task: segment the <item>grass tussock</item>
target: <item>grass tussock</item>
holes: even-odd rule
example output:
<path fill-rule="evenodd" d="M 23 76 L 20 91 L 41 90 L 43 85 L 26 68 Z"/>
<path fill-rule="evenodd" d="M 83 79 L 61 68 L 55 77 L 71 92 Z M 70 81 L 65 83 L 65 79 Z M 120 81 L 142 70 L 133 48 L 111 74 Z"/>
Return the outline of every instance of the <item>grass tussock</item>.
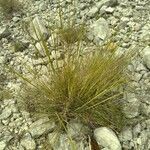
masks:
<path fill-rule="evenodd" d="M 126 69 L 129 61 L 131 57 L 130 53 L 126 53 L 118 57 L 116 54 L 116 48 L 115 44 L 111 43 L 106 44 L 106 46 L 102 48 L 97 47 L 94 53 L 83 53 L 82 48 L 79 41 L 77 43 L 67 47 L 65 45 L 61 46 L 61 50 L 65 52 L 65 56 L 63 60 L 63 64 L 59 68 L 59 61 L 56 57 L 55 66 L 53 62 L 50 57 L 51 53 L 51 49 L 47 47 L 46 42 L 42 39 L 42 44 L 44 48 L 44 51 L 48 61 L 45 74 L 35 69 L 28 68 L 29 71 L 32 77 L 28 78 L 16 72 L 14 72 L 26 82 L 23 86 L 21 95 L 23 99 L 22 98 L 21 106 L 30 113 L 34 115 L 48 115 L 51 119 L 56 121 L 57 125 L 62 127 L 66 124 L 73 119 L 81 120 L 85 124 L 93 128 L 98 125 L 103 126 L 107 126 L 119 131 L 125 124 L 125 117 L 122 111 L 122 106 L 123 86 L 128 83 L 128 77 L 126 74 Z M 55 46 L 57 51 L 58 46 Z"/>
<path fill-rule="evenodd" d="M 67 44 L 73 44 L 77 42 L 78 41 L 80 41 L 84 38 L 85 34 L 85 27 L 86 26 L 82 25 L 75 26 L 70 25 L 64 28 L 61 28 L 59 29 L 57 34 L 59 35 L 60 39 L 61 42 Z"/>
<path fill-rule="evenodd" d="M 96 46 L 86 52 L 85 51 L 83 45 L 83 40 L 85 33 L 85 26 L 76 26 L 74 22 L 68 24 L 68 26 L 64 26 L 62 16 L 60 10 L 60 27 L 56 30 L 50 30 L 51 40 L 49 46 L 42 36 L 42 34 L 39 29 L 38 33 L 41 41 L 40 43 L 46 58 L 47 62 L 45 65 L 45 59 L 42 60 L 46 67 L 45 72 L 36 69 L 36 67 L 30 68 L 32 67 L 25 66 L 29 72 L 30 77 L 25 76 L 17 72 L 10 68 L 14 73 L 25 81 L 22 87 L 22 91 L 20 94 L 22 98 L 20 105 L 22 108 L 34 115 L 44 115 L 49 116 L 50 119 L 55 120 L 56 124 L 61 128 L 66 129 L 65 125 L 69 123 L 70 120 L 74 119 L 79 120 L 84 124 L 92 128 L 99 126 L 106 126 L 118 131 L 120 131 L 125 124 L 126 119 L 122 111 L 122 104 L 123 90 L 124 86 L 128 84 L 129 79 L 126 71 L 129 61 L 133 56 L 131 51 L 125 53 L 119 56 L 117 54 L 117 46 L 112 42 L 108 42 L 104 47 Z M 60 51 L 63 52 L 63 57 L 60 64 L 60 60 L 56 54 L 55 60 L 51 59 L 52 51 L 56 53 Z M 40 53 L 38 48 L 36 52 Z"/>
<path fill-rule="evenodd" d="M 5 16 L 11 16 L 12 14 L 12 13 L 21 11 L 22 7 L 22 5 L 20 1 L 18 0 L 0 0 L 0 6 L 1 10 Z"/>

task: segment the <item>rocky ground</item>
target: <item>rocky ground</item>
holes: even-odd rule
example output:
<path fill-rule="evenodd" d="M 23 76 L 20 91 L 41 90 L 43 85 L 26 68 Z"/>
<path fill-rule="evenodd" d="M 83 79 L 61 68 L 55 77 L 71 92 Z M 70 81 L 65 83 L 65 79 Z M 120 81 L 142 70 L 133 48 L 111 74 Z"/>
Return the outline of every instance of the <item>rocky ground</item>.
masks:
<path fill-rule="evenodd" d="M 119 46 L 119 52 L 123 52 L 131 48 L 137 50 L 138 55 L 129 66 L 129 69 L 132 73 L 132 84 L 134 88 L 124 96 L 126 103 L 124 107 L 124 112 L 127 118 L 133 119 L 133 124 L 127 126 L 121 133 L 117 134 L 108 128 L 102 127 L 95 129 L 94 134 L 95 138 L 103 150 L 150 150 L 150 71 L 150 0 L 81 0 L 77 4 L 77 23 L 85 22 L 89 27 L 89 31 L 87 35 L 88 39 L 92 42 L 100 44 L 111 34 L 116 33 L 115 40 Z M 34 50 L 29 40 L 22 27 L 33 18 L 33 22 L 37 22 L 41 25 L 42 33 L 48 37 L 49 37 L 47 30 L 48 25 L 55 25 L 59 19 L 56 11 L 59 5 L 56 1 L 50 0 L 33 0 L 26 2 L 22 13 L 14 13 L 12 18 L 8 20 L 1 13 L 0 16 L 0 91 L 0 150 L 41 150 L 52 149 L 48 146 L 52 144 L 55 150 L 69 150 L 70 148 L 69 143 L 65 134 L 55 133 L 54 129 L 56 124 L 50 122 L 46 117 L 35 121 L 28 113 L 20 110 L 17 105 L 17 98 L 13 95 L 9 94 L 8 89 L 15 93 L 19 91 L 21 82 L 13 77 L 8 73 L 3 70 L 3 64 L 11 64 L 19 71 L 24 72 L 23 68 L 23 64 L 26 63 L 30 64 L 33 61 L 39 67 L 42 59 L 31 60 Z M 87 129 L 82 124 L 72 122 L 71 126 L 67 127 L 69 134 L 77 139 L 78 150 L 89 150 L 90 147 L 86 139 Z M 70 5 L 71 0 L 60 0 L 64 11 L 67 11 L 66 7 Z M 56 135 L 59 134 L 60 139 L 57 144 L 50 139 Z M 36 44 L 39 50 L 41 49 L 39 42 L 38 40 Z M 72 130 L 73 127 L 77 130 Z M 35 38 L 33 33 L 32 36 Z"/>

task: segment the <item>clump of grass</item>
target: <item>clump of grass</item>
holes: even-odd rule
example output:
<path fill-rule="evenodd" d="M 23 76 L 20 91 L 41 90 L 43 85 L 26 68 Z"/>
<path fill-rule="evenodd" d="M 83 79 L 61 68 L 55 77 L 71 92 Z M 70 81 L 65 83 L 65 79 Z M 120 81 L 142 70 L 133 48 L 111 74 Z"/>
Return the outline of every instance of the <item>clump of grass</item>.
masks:
<path fill-rule="evenodd" d="M 93 129 L 98 126 L 107 126 L 119 132 L 126 124 L 126 119 L 122 111 L 123 101 L 122 102 L 124 86 L 128 84 L 129 80 L 128 76 L 126 72 L 129 61 L 132 57 L 131 51 L 125 53 L 119 56 L 116 54 L 117 50 L 117 46 L 113 42 L 109 42 L 102 47 L 95 46 L 95 48 L 89 49 L 87 54 L 84 50 L 83 40 L 85 29 L 83 26 L 75 26 L 73 23 L 73 26 L 62 26 L 56 30 L 51 31 L 51 42 L 49 46 L 42 36 L 40 29 L 38 32 L 41 36 L 41 44 L 47 60 L 45 72 L 41 72 L 34 67 L 32 68 L 25 65 L 30 75 L 30 77 L 20 74 L 10 67 L 11 71 L 25 82 L 22 86 L 20 106 L 31 114 L 36 116 L 45 115 L 56 122 L 58 128 L 67 131 L 66 126 L 71 120 L 80 120 L 84 124 Z M 60 66 L 59 58 L 55 57 L 55 64 L 51 58 L 51 52 L 54 51 L 56 52 L 60 50 L 65 53 Z M 40 53 L 38 49 L 36 53 Z M 43 63 L 45 63 L 45 59 L 43 59 Z M 71 137 L 68 138 L 72 141 Z"/>
<path fill-rule="evenodd" d="M 68 44 L 73 44 L 77 42 L 77 41 L 81 41 L 85 35 L 84 36 L 85 32 L 85 26 L 83 25 L 74 26 L 76 25 L 70 25 L 68 26 L 64 27 L 66 28 L 61 28 L 58 30 L 58 34 L 60 37 L 61 42 Z"/>
<path fill-rule="evenodd" d="M 48 61 L 47 69 L 46 73 L 42 76 L 43 73 L 39 72 L 35 69 L 28 68 L 32 77 L 33 78 L 28 78 L 16 72 L 14 72 L 26 82 L 22 88 L 23 90 L 21 94 L 23 99 L 21 104 L 25 110 L 29 111 L 31 114 L 36 115 L 38 114 L 47 115 L 52 119 L 56 121 L 57 125 L 60 126 L 67 124 L 70 120 L 74 119 L 81 120 L 85 124 L 93 128 L 99 125 L 103 126 L 107 126 L 119 131 L 124 125 L 125 121 L 125 117 L 122 111 L 122 100 L 123 92 L 122 87 L 128 83 L 128 77 L 125 71 L 127 67 L 130 57 L 130 53 L 126 53 L 120 57 L 116 56 L 116 47 L 111 45 L 112 43 L 102 48 L 97 48 L 94 53 L 88 53 L 82 54 L 82 48 L 78 44 L 68 47 L 62 46 L 61 49 L 65 52 L 65 56 L 62 67 L 59 67 L 59 61 L 56 57 L 56 64 L 55 66 L 50 58 L 51 50 L 47 47 L 46 42 L 42 40 L 43 47 Z"/>
<path fill-rule="evenodd" d="M 12 44 L 13 50 L 16 52 L 21 51 L 21 52 L 27 48 L 28 46 L 29 45 L 24 43 L 20 41 L 15 40 L 17 41 L 13 41 Z"/>
<path fill-rule="evenodd" d="M 0 0 L 0 6 L 2 11 L 5 16 L 7 16 L 7 17 L 12 15 L 12 13 L 21 11 L 22 7 L 22 5 L 20 1 L 18 0 Z"/>
<path fill-rule="evenodd" d="M 123 87 L 127 84 L 129 80 L 126 71 L 128 63 L 132 56 L 132 53 L 128 52 L 120 56 L 116 54 L 117 50 L 117 46 L 113 43 L 109 42 L 103 47 L 96 46 L 88 51 L 88 54 L 84 50 L 83 43 L 83 39 L 85 32 L 85 26 L 76 25 L 74 19 L 72 22 L 68 21 L 67 27 L 63 21 L 61 11 L 61 9 L 59 15 L 60 17 L 60 25 L 57 30 L 50 30 L 51 36 L 50 47 L 47 43 L 39 30 L 38 33 L 41 37 L 40 38 L 40 43 L 47 60 L 46 69 L 44 73 L 34 68 L 33 69 L 27 66 L 24 66 L 28 69 L 30 76 L 29 78 L 17 72 L 10 68 L 16 75 L 22 78 L 25 82 L 22 87 L 22 91 L 20 94 L 22 98 L 21 105 L 27 111 L 34 115 L 48 115 L 50 119 L 55 120 L 56 124 L 61 128 L 65 129 L 65 125 L 69 123 L 70 120 L 75 119 L 80 120 L 84 124 L 94 129 L 97 125 L 110 127 L 118 131 L 125 125 L 125 117 L 122 111 L 122 107 Z M 60 66 L 59 58 L 55 57 L 55 64 L 51 58 L 51 52 L 54 51 L 56 52 L 61 50 L 65 54 Z M 38 54 L 40 52 L 37 50 Z"/>

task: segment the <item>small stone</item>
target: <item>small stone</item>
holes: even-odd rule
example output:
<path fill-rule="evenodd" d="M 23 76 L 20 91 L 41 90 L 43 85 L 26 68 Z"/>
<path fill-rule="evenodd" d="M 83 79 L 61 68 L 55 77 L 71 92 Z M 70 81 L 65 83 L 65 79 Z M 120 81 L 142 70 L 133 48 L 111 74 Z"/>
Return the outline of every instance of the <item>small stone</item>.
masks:
<path fill-rule="evenodd" d="M 35 139 L 32 139 L 30 134 L 28 132 L 21 140 L 21 142 L 20 142 L 23 147 L 27 150 L 35 150 L 36 148 L 36 144 L 34 140 Z"/>
<path fill-rule="evenodd" d="M 94 135 L 96 140 L 99 145 L 105 147 L 103 148 L 108 148 L 110 150 L 121 150 L 121 145 L 117 137 L 114 132 L 110 129 L 105 127 L 101 127 L 94 130 Z"/>
<path fill-rule="evenodd" d="M 48 140 L 50 144 L 53 148 L 58 146 L 59 140 L 59 138 L 57 138 L 61 135 L 60 134 L 59 132 L 51 132 L 53 133 L 49 133 L 48 136 Z"/>
<path fill-rule="evenodd" d="M 4 120 L 2 120 L 2 123 L 6 126 L 9 124 L 10 120 L 8 119 Z"/>
<path fill-rule="evenodd" d="M 54 130 L 55 124 L 54 122 L 50 122 L 48 118 L 46 117 L 41 119 L 40 119 L 36 121 L 30 125 L 30 129 L 29 130 L 32 136 L 36 138 L 37 138 L 43 135 L 47 134 L 52 131 Z"/>
<path fill-rule="evenodd" d="M 74 138 L 77 137 L 79 141 L 79 137 L 82 136 L 82 138 L 84 134 L 85 136 L 88 132 L 88 128 L 87 128 L 82 124 L 81 123 L 72 121 L 72 122 L 69 123 L 67 127 L 67 132 L 69 136 Z"/>
<path fill-rule="evenodd" d="M 46 3 L 40 3 L 39 6 L 39 10 L 42 11 L 46 10 L 47 8 L 47 7 Z"/>
<path fill-rule="evenodd" d="M 139 115 L 139 109 L 140 103 L 137 98 L 133 98 L 127 101 L 131 101 L 127 103 L 126 103 L 123 110 L 127 118 L 133 118 Z"/>
<path fill-rule="evenodd" d="M 91 9 L 90 10 L 88 13 L 89 18 L 90 17 L 94 17 L 94 16 L 98 11 L 99 10 L 96 6 Z"/>
<path fill-rule="evenodd" d="M 1 116 L 0 114 L 0 119 L 3 119 L 1 120 L 6 119 L 9 117 L 11 117 L 9 116 L 13 113 L 12 112 L 7 106 L 2 112 Z"/>
<path fill-rule="evenodd" d="M 139 72 L 140 71 L 145 71 L 146 70 L 145 66 L 141 63 L 140 64 L 139 63 L 137 67 L 136 70 L 137 71 Z"/>
<path fill-rule="evenodd" d="M 99 9 L 103 6 L 105 5 L 108 6 L 110 0 L 102 0 L 96 3 L 96 4 Z"/>
<path fill-rule="evenodd" d="M 19 21 L 20 19 L 20 17 L 16 17 L 16 16 L 12 18 L 13 22 L 15 22 L 15 23 Z"/>
<path fill-rule="evenodd" d="M 111 7 L 109 7 L 105 9 L 106 14 L 107 13 L 111 13 L 110 14 L 114 12 L 115 9 Z"/>
<path fill-rule="evenodd" d="M 138 136 L 141 132 L 141 126 L 139 122 L 133 129 L 133 134 L 134 138 L 137 137 L 138 137 Z"/>
<path fill-rule="evenodd" d="M 5 57 L 4 56 L 0 56 L 0 64 L 3 64 L 5 61 Z"/>
<path fill-rule="evenodd" d="M 43 42 L 37 42 L 35 46 L 38 53 L 39 54 L 42 56 L 45 56 L 46 52 L 45 53 L 45 49 L 42 43 Z"/>
<path fill-rule="evenodd" d="M 59 134 L 59 137 L 58 135 L 54 135 L 53 133 L 50 135 L 49 136 L 50 143 L 53 149 L 56 150 L 69 150 L 73 149 L 78 150 L 87 150 L 91 149 L 89 147 L 85 148 L 85 145 L 88 143 L 84 142 L 84 140 L 79 140 L 81 141 L 77 142 L 76 141 L 72 139 L 73 140 L 70 140 L 68 135 L 66 134 Z M 52 139 L 53 140 L 56 140 L 54 141 L 53 142 L 52 144 Z M 54 138 L 56 139 L 53 139 Z"/>
<path fill-rule="evenodd" d="M 6 146 L 6 143 L 4 141 L 0 141 L 0 150 L 4 150 Z"/>
<path fill-rule="evenodd" d="M 149 116 L 150 114 L 150 105 L 145 103 L 142 103 L 141 106 L 141 110 L 142 114 L 145 114 L 143 115 Z"/>
<path fill-rule="evenodd" d="M 47 39 L 48 39 L 49 34 L 48 31 L 45 26 L 42 20 L 42 19 L 37 16 L 36 16 L 30 24 L 30 35 L 36 40 L 41 40 L 42 38 Z"/>
<path fill-rule="evenodd" d="M 56 59 L 56 60 L 60 59 L 61 55 L 62 54 L 58 51 L 52 51 L 51 53 L 51 57 L 52 59 Z"/>
<path fill-rule="evenodd" d="M 98 8 L 100 8 L 105 5 L 105 6 L 110 7 L 108 6 L 112 7 L 116 6 L 118 4 L 118 0 L 102 0 L 96 3 L 96 4 Z"/>
<path fill-rule="evenodd" d="M 11 34 L 7 27 L 1 27 L 0 30 L 0 40 L 3 38 L 5 38 L 9 36 L 10 34 L 11 36 Z"/>
<path fill-rule="evenodd" d="M 59 68 L 63 67 L 64 63 L 64 61 L 62 60 L 54 60 L 53 62 L 54 68 Z"/>
<path fill-rule="evenodd" d="M 132 132 L 131 128 L 126 128 L 128 129 L 125 129 L 121 132 L 119 137 L 122 142 L 124 141 L 128 141 L 132 140 Z"/>
<path fill-rule="evenodd" d="M 103 18 L 99 18 L 98 20 L 91 25 L 91 30 L 89 34 L 91 34 L 95 37 L 94 38 L 95 43 L 101 44 L 101 41 L 105 40 L 110 34 L 109 29 L 109 27 L 107 21 Z"/>
<path fill-rule="evenodd" d="M 146 66 L 150 69 L 150 47 L 148 46 L 144 48 L 142 52 L 143 58 L 143 60 Z"/>
<path fill-rule="evenodd" d="M 142 74 L 139 73 L 135 73 L 133 79 L 133 80 L 137 82 L 142 78 Z"/>

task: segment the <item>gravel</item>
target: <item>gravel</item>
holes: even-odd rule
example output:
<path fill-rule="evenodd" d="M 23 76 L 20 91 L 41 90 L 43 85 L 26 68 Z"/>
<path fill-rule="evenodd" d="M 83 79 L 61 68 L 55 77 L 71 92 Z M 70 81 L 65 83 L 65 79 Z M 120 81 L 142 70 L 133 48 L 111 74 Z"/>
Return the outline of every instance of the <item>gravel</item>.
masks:
<path fill-rule="evenodd" d="M 124 149 L 129 150 L 133 149 L 138 150 L 150 150 L 150 89 L 150 47 L 149 43 L 150 39 L 150 0 L 103 0 L 99 1 L 81 0 L 77 3 L 77 22 L 80 23 L 85 22 L 89 27 L 87 36 L 91 43 L 102 44 L 110 36 L 116 34 L 113 40 L 117 43 L 119 50 L 118 54 L 130 49 L 134 49 L 138 52 L 136 57 L 129 66 L 129 69 L 131 73 L 131 91 L 130 89 L 127 96 L 125 93 L 124 100 L 124 106 L 123 110 L 127 118 L 134 122 L 128 125 L 119 133 L 113 131 L 106 127 L 100 127 L 94 130 L 94 135 L 100 147 L 103 147 L 103 150 L 115 150 Z M 44 149 L 44 141 L 49 141 L 47 145 L 51 144 L 55 150 L 70 150 L 70 145 L 67 134 L 58 132 L 58 143 L 54 145 L 52 138 L 54 135 L 56 126 L 54 122 L 50 122 L 48 118 L 42 118 L 35 121 L 28 113 L 19 109 L 16 94 L 20 89 L 21 81 L 13 77 L 9 72 L 5 72 L 3 68 L 2 69 L 3 64 L 10 64 L 14 66 L 16 70 L 22 73 L 26 73 L 22 66 L 26 63 L 30 66 L 33 62 L 36 67 L 42 68 L 46 67 L 41 63 L 43 58 L 35 59 L 31 59 L 35 53 L 34 48 L 30 43 L 29 35 L 24 32 L 22 26 L 26 24 L 32 38 L 36 40 L 36 45 L 41 52 L 42 57 L 44 57 L 40 44 L 41 40 L 39 36 L 38 28 L 40 28 L 43 36 L 45 40 L 50 39 L 50 35 L 48 33 L 48 25 L 56 26 L 58 24 L 59 20 L 57 9 L 59 5 L 56 1 L 42 0 L 30 1 L 24 5 L 24 12 L 22 15 L 15 13 L 9 21 L 0 13 L 0 91 L 11 90 L 14 94 L 12 98 L 7 98 L 0 93 L 0 150 L 39 150 Z M 69 127 L 68 128 L 70 135 L 74 137 L 73 140 L 78 145 L 77 150 L 90 150 L 87 140 L 88 129 L 79 123 L 73 123 L 72 125 L 76 132 Z M 66 15 L 70 2 L 70 0 L 65 0 L 60 2 Z M 19 41 L 23 44 L 15 51 L 12 43 L 16 42 Z M 37 37 L 33 32 L 32 25 L 36 24 Z M 52 56 L 53 60 L 57 56 L 61 55 L 59 52 L 55 53 L 53 51 Z M 32 19 L 32 24 L 30 24 L 27 23 Z M 60 59 L 60 66 L 62 64 Z"/>

